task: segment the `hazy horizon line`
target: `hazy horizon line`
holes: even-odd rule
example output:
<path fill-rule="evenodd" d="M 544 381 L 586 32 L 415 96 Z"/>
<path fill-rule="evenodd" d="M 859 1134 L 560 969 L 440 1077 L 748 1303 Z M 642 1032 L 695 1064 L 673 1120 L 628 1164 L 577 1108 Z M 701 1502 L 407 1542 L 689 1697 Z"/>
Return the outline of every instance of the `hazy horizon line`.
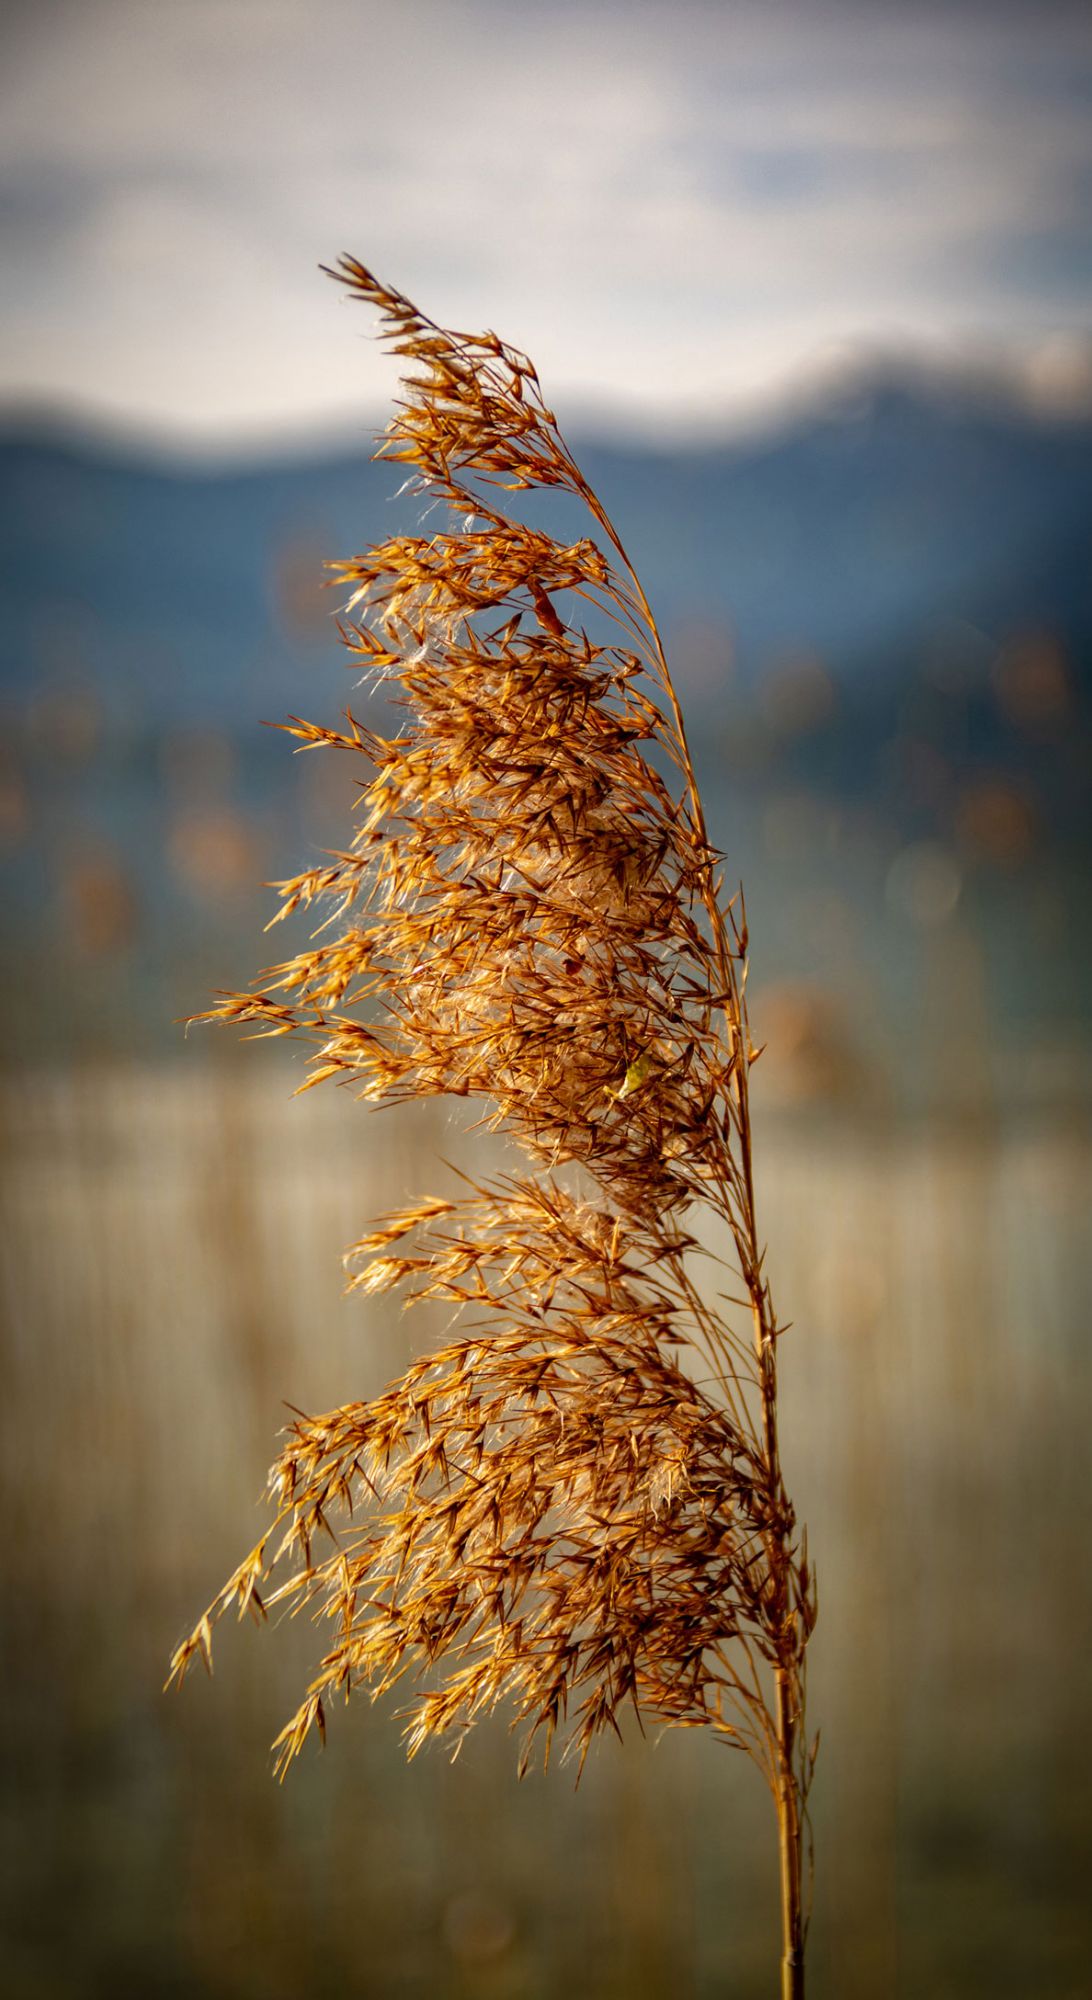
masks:
<path fill-rule="evenodd" d="M 586 443 L 648 451 L 716 451 L 769 437 L 821 416 L 850 421 L 886 390 L 940 400 L 953 396 L 1058 428 L 1079 428 L 1092 418 L 1092 344 L 1078 380 L 1036 382 L 1003 358 L 983 352 L 945 356 L 919 347 L 889 343 L 814 364 L 777 391 L 702 411 L 640 409 L 632 400 L 556 394 L 553 399 L 564 431 Z M 134 455 L 146 461 L 210 469 L 369 453 L 381 437 L 391 413 L 390 401 L 277 422 L 251 420 L 242 425 L 172 423 L 75 396 L 68 398 L 0 389 L 0 438 L 36 433 L 68 444 Z"/>

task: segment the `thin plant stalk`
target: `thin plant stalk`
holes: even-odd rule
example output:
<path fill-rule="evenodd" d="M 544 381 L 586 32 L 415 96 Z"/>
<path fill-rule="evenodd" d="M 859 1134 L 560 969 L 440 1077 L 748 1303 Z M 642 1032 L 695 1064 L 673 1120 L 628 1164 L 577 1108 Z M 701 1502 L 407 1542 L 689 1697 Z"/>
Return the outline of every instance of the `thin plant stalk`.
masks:
<path fill-rule="evenodd" d="M 315 905 L 327 911 L 305 950 L 264 972 L 249 993 L 225 995 L 209 1017 L 312 1043 L 308 1086 L 332 1077 L 375 1105 L 446 1093 L 474 1100 L 511 1148 L 514 1170 L 398 1211 L 370 1229 L 348 1253 L 349 1290 L 447 1302 L 460 1333 L 413 1363 L 381 1397 L 294 1422 L 269 1478 L 274 1521 L 172 1658 L 172 1680 L 212 1652 L 211 1624 L 226 1610 L 309 1609 L 330 1635 L 302 1704 L 275 1744 L 282 1773 L 336 1697 L 406 1685 L 409 1754 L 434 1735 L 460 1739 L 477 1717 L 504 1703 L 525 1735 L 520 1770 L 560 1732 L 581 1769 L 593 1739 L 623 1717 L 701 1728 L 753 1757 L 769 1783 L 779 1829 L 783 2000 L 804 1995 L 804 1856 L 815 1749 L 804 1733 L 805 1654 L 817 1614 L 814 1578 L 782 1479 L 777 1418 L 777 1325 L 755 1213 L 746 993 L 748 936 L 742 894 L 725 902 L 679 701 L 656 619 L 616 528 L 564 442 L 528 358 L 497 338 L 445 331 L 353 258 L 330 273 L 379 313 L 383 335 L 412 370 L 377 455 L 407 467 L 411 492 L 442 511 L 443 526 L 329 565 L 347 598 L 340 630 L 357 673 L 387 685 L 401 724 L 386 737 L 348 713 L 344 729 L 291 719 L 301 750 L 335 746 L 364 760 L 359 820 L 348 845 L 280 887 L 279 919 Z M 751 1344 L 697 1282 L 702 1214 L 725 1224 Z M 547 489 L 578 501 L 593 532 L 568 544 L 519 518 L 519 496 Z"/>
<path fill-rule="evenodd" d="M 804 1922 L 802 1892 L 801 1800 L 796 1777 L 796 1737 L 803 1718 L 802 1687 L 790 1667 L 779 1665 L 775 1671 L 776 1779 L 774 1794 L 778 1822 L 782 1935 L 782 2000 L 802 2000 L 804 1989 Z M 781 1484 L 777 1415 L 776 1331 L 767 1284 L 762 1277 L 754 1194 L 748 1090 L 749 1060 L 734 1070 L 734 1085 L 738 1108 L 737 1130 L 744 1191 L 736 1239 L 741 1272 L 751 1300 L 755 1355 L 761 1387 L 762 1437 L 768 1476 L 775 1487 Z M 684 720 L 655 618 L 613 523 L 574 465 L 574 481 L 595 520 L 615 549 L 630 578 L 643 620 L 655 646 L 659 678 L 668 701 L 695 828 L 702 846 L 708 846 L 703 807 L 689 749 Z M 737 954 L 730 949 L 715 883 L 703 867 L 702 894 L 716 946 L 718 968 L 725 990 L 725 1023 L 730 1038 L 747 1024 L 742 980 L 736 974 L 736 957 L 745 961 L 746 939 L 736 932 Z M 780 1567 L 778 1551 L 773 1551 L 774 1567 Z"/>

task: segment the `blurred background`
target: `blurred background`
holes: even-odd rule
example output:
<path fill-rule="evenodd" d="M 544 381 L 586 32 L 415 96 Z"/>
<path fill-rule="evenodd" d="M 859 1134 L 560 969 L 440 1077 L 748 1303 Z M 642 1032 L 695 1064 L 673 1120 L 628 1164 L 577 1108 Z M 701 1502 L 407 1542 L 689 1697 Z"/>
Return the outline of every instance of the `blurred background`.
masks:
<path fill-rule="evenodd" d="M 816 1996 L 1079 1996 L 1088 1992 L 1089 1702 L 1089 786 L 1092 698 L 1092 23 L 1077 6 L 792 4 L 313 0 L 6 0 L 0 13 L 0 982 L 0 1267 L 6 1392 L 0 1410 L 5 1556 L 0 1900 L 6 1989 L 16 1996 L 160 1995 L 759 2000 L 777 1987 L 776 1844 L 758 1775 L 691 1735 L 603 1747 L 576 1794 L 565 1770 L 515 1783 L 515 1749 L 501 1724 L 405 1767 L 390 1704 L 334 1718 L 330 1749 L 275 1786 L 267 1753 L 316 1649 L 308 1629 L 223 1634 L 215 1681 L 162 1698 L 166 1656 L 246 1546 L 285 1402 L 315 1411 L 377 1390 L 421 1336 L 376 1303 L 342 1299 L 339 1252 L 379 1210 L 438 1185 L 437 1152 L 473 1160 L 442 1106 L 379 1120 L 333 1090 L 292 1101 L 301 1061 L 178 1024 L 268 960 L 269 882 L 346 839 L 352 777 L 259 725 L 299 712 L 332 723 L 349 695 L 321 565 L 417 520 L 367 453 L 397 388 L 393 369 L 315 267 L 350 249 L 447 324 L 493 327 L 528 350 L 659 611 L 699 755 L 712 832 L 749 897 L 761 1209 L 785 1338 L 783 1453 L 821 1575 L 810 1704 L 824 1739 L 814 1797 L 818 1858 L 810 1985 Z"/>

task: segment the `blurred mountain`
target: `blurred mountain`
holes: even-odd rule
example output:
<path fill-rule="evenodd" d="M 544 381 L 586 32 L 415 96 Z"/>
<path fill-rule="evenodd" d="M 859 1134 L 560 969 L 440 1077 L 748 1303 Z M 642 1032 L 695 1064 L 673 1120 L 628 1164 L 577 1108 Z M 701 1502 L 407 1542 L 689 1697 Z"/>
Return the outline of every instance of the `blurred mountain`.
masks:
<path fill-rule="evenodd" d="M 596 472 L 627 521 L 629 545 L 668 619 L 680 619 L 690 607 L 727 621 L 743 676 L 751 676 L 775 655 L 800 649 L 820 653 L 836 673 L 866 670 L 879 653 L 916 651 L 946 624 L 966 621 L 998 639 L 1015 628 L 1049 622 L 1068 642 L 1086 643 L 1092 631 L 1092 426 L 1040 422 L 995 397 L 875 376 L 768 439 L 728 449 L 661 458 L 596 453 Z"/>
<path fill-rule="evenodd" d="M 1016 630 L 1049 625 L 1063 643 L 1080 651 L 1092 635 L 1092 425 L 1044 422 L 987 395 L 883 376 L 869 378 L 766 440 L 669 453 L 585 444 L 581 460 L 616 516 L 666 629 L 701 624 L 724 632 L 737 673 L 750 680 L 776 657 L 802 650 L 819 655 L 836 675 L 858 673 L 931 643 L 939 629 L 963 622 L 998 642 Z M 414 503 L 391 503 L 398 477 L 359 454 L 305 458 L 238 471 L 184 470 L 11 422 L 0 430 L 0 600 L 0 689 L 16 699 L 59 667 L 88 673 L 118 723 L 198 721 L 238 727 L 300 704 L 300 652 L 326 652 L 332 599 L 321 591 L 321 560 L 415 526 Z M 715 707 L 721 672 L 696 675 L 690 698 Z"/>
<path fill-rule="evenodd" d="M 882 371 L 761 438 L 671 452 L 586 442 L 578 455 L 614 517 L 660 617 L 689 720 L 713 835 L 762 918 L 754 970 L 779 1047 L 792 1052 L 790 1094 L 868 1098 L 879 1073 L 909 1096 L 986 1101 L 1001 1080 L 1073 1097 L 1092 996 L 1092 957 L 1081 912 L 1087 891 L 1092 780 L 1092 423 L 1046 421 L 978 386 Z M 281 877 L 343 838 L 356 775 L 335 758 L 291 758 L 284 738 L 257 726 L 297 712 L 333 719 L 347 698 L 382 722 L 382 702 L 346 677 L 321 564 L 420 523 L 420 503 L 393 499 L 400 475 L 353 450 L 230 469 L 185 467 L 25 421 L 0 427 L 0 891 L 9 942 L 0 951 L 6 1050 L 163 1046 L 171 1021 L 256 967 L 257 881 Z M 549 495 L 526 510 L 561 533 L 584 531 L 565 501 Z"/>

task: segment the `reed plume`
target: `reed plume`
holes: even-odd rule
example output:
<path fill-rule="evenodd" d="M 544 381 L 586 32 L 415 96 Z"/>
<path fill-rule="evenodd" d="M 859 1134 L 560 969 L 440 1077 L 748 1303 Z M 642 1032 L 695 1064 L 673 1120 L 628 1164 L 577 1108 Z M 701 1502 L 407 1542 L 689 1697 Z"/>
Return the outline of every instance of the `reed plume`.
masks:
<path fill-rule="evenodd" d="M 724 901 L 678 702 L 654 616 L 613 524 L 566 446 L 529 360 L 497 337 L 446 332 L 348 256 L 331 275 L 379 313 L 384 337 L 409 366 L 402 399 L 376 454 L 406 467 L 408 490 L 444 508 L 436 532 L 398 537 L 331 568 L 347 599 L 340 631 L 359 672 L 388 681 L 402 727 L 385 737 L 349 713 L 339 729 L 291 719 L 300 746 L 351 749 L 365 771 L 359 826 L 345 850 L 279 887 L 282 916 L 318 905 L 324 917 L 308 946 L 206 1016 L 312 1042 L 307 1086 L 334 1077 L 374 1104 L 450 1093 L 480 1101 L 484 1123 L 512 1143 L 511 1171 L 386 1217 L 348 1252 L 351 1289 L 446 1301 L 459 1311 L 459 1336 L 421 1357 L 380 1398 L 294 1422 L 270 1475 L 272 1523 L 172 1660 L 173 1679 L 211 1649 L 211 1623 L 224 1611 L 311 1606 L 329 1633 L 317 1674 L 275 1747 L 282 1771 L 339 1695 L 409 1684 L 409 1751 L 506 1702 L 524 1736 L 521 1769 L 560 1732 L 581 1766 L 593 1739 L 624 1716 L 709 1729 L 756 1760 L 772 1790 L 780 1833 L 784 1996 L 803 1994 L 801 1859 L 814 1751 L 804 1736 L 804 1656 L 815 1618 L 815 1584 L 782 1479 L 777 1432 L 777 1326 L 757 1232 L 752 1167 L 743 899 Z M 750 1331 L 742 1337 L 694 1278 L 701 1218 L 726 1223 Z M 581 504 L 584 535 L 568 543 L 519 519 L 519 497 L 547 487 Z"/>

